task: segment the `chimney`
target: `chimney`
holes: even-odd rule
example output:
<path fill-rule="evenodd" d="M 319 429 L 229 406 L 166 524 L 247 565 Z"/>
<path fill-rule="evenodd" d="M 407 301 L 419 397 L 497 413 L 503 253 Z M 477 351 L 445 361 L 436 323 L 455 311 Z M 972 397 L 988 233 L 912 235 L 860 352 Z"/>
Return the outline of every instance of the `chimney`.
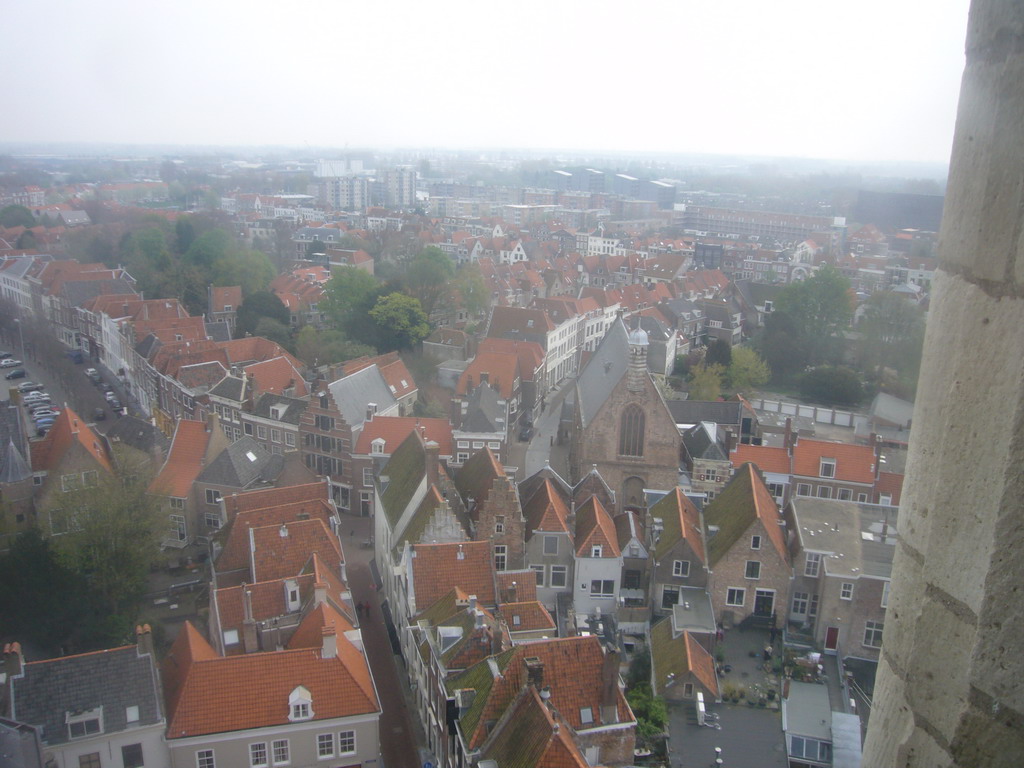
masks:
<path fill-rule="evenodd" d="M 279 529 L 279 536 L 282 538 L 288 538 L 289 534 L 287 524 L 282 524 Z"/>
<path fill-rule="evenodd" d="M 314 584 L 314 607 L 326 603 L 327 599 L 327 584 L 321 581 L 319 581 Z"/>
<path fill-rule="evenodd" d="M 472 614 L 476 611 L 478 602 L 477 596 L 474 594 L 469 596 L 469 610 Z M 460 553 L 461 551 L 461 544 L 460 546 Z"/>
<path fill-rule="evenodd" d="M 602 724 L 606 725 L 618 722 L 618 700 L 620 656 L 619 651 L 611 648 L 605 648 L 602 670 L 602 688 L 601 711 Z"/>
<path fill-rule="evenodd" d="M 425 442 L 425 467 L 428 483 L 436 485 L 439 481 L 439 444 L 432 440 Z"/>
<path fill-rule="evenodd" d="M 148 623 L 136 626 L 137 650 L 139 655 L 145 655 L 154 656 L 154 651 L 151 627 Z"/>
<path fill-rule="evenodd" d="M 792 436 L 792 417 L 787 417 L 785 422 L 784 441 L 784 446 L 789 454 L 792 455 L 792 449 L 793 445 Z"/>
<path fill-rule="evenodd" d="M 517 583 L 513 581 L 507 591 L 507 602 L 512 603 L 517 603 Z"/>
<path fill-rule="evenodd" d="M 259 651 L 259 640 L 256 622 L 253 618 L 252 607 L 251 590 L 247 587 L 243 586 L 243 608 L 244 616 L 242 630 L 242 640 L 244 652 L 248 653 Z"/>
<path fill-rule="evenodd" d="M 527 676 L 527 683 L 532 685 L 539 691 L 544 688 L 544 663 L 539 657 L 528 657 L 524 659 Z"/>
<path fill-rule="evenodd" d="M 337 633 L 334 625 L 322 626 L 322 650 L 321 659 L 332 659 L 337 657 Z"/>
<path fill-rule="evenodd" d="M 4 646 L 4 660 L 3 669 L 6 673 L 8 678 L 20 676 L 23 672 L 24 660 L 20 643 L 14 642 Z"/>

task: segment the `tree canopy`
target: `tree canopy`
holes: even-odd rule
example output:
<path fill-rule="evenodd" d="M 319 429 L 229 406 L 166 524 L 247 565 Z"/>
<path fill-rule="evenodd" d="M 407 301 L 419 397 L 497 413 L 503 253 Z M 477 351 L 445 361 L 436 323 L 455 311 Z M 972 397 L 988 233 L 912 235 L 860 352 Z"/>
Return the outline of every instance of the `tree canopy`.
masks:
<path fill-rule="evenodd" d="M 8 205 L 0 210 L 0 226 L 7 228 L 22 226 L 29 228 L 36 226 L 36 222 L 31 212 L 27 207 L 20 205 Z"/>
<path fill-rule="evenodd" d="M 257 335 L 256 328 L 262 319 L 272 319 L 284 327 L 286 332 L 290 323 L 290 314 L 287 308 L 277 296 L 268 291 L 258 291 L 245 297 L 236 312 L 236 337 L 240 338 L 246 335 Z"/>
<path fill-rule="evenodd" d="M 889 292 L 880 292 L 872 295 L 865 303 L 863 316 L 858 326 L 861 335 L 857 350 L 860 367 L 867 377 L 883 388 L 899 390 L 894 393 L 903 396 L 912 395 L 920 368 L 925 326 L 924 312 L 921 308 L 900 294 Z"/>
<path fill-rule="evenodd" d="M 343 332 L 348 338 L 370 345 L 376 345 L 376 327 L 369 314 L 386 289 L 369 273 L 356 267 L 339 267 L 334 270 L 331 278 L 324 287 L 325 294 L 320 306 L 334 328 Z"/>
<path fill-rule="evenodd" d="M 723 383 L 724 370 L 721 365 L 713 364 L 696 366 L 692 369 L 689 384 L 689 400 L 709 401 L 717 400 L 721 394 Z"/>
<path fill-rule="evenodd" d="M 455 268 L 451 259 L 441 250 L 435 246 L 427 246 L 410 262 L 404 276 L 404 283 L 410 295 L 419 301 L 424 312 L 429 316 L 440 300 L 449 295 L 451 288 L 451 281 L 455 274 Z"/>
<path fill-rule="evenodd" d="M 752 348 L 742 346 L 731 349 L 731 361 L 727 371 L 729 385 L 733 391 L 742 392 L 748 392 L 768 382 L 771 376 L 771 371 L 768 365 Z"/>
<path fill-rule="evenodd" d="M 820 366 L 804 374 L 800 383 L 801 396 L 807 400 L 828 405 L 839 405 L 850 406 L 859 404 L 864 395 L 862 384 L 855 371 L 845 367 Z"/>
<path fill-rule="evenodd" d="M 853 316 L 853 304 L 850 281 L 833 267 L 826 264 L 806 280 L 791 284 L 779 292 L 775 304 L 775 310 L 791 318 L 808 353 L 808 360 L 811 365 L 839 357 L 834 338 L 849 326 Z"/>
<path fill-rule="evenodd" d="M 388 351 L 399 349 L 410 349 L 429 335 L 430 329 L 427 317 L 417 299 L 398 292 L 394 292 L 380 298 L 369 314 L 377 328 L 379 342 L 377 346 L 379 350 Z"/>

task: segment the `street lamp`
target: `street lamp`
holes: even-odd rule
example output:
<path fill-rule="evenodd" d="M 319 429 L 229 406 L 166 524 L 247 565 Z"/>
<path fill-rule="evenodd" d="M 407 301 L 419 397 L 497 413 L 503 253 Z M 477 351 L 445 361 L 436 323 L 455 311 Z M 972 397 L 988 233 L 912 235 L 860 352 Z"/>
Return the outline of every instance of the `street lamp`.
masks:
<path fill-rule="evenodd" d="M 24 362 L 25 356 L 25 350 L 23 334 L 23 327 L 20 319 L 15 317 L 14 321 L 17 325 L 19 333 L 19 337 L 21 350 L 21 357 Z"/>

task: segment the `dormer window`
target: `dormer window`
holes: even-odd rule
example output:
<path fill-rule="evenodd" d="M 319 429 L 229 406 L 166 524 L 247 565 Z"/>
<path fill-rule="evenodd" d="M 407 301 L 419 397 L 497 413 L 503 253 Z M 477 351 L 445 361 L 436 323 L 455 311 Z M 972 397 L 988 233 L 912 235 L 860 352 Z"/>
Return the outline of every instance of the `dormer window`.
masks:
<path fill-rule="evenodd" d="M 375 438 L 371 443 L 371 454 L 376 455 L 381 455 L 384 453 L 384 449 L 386 441 L 382 438 Z"/>
<path fill-rule="evenodd" d="M 820 462 L 819 476 L 825 478 L 835 478 L 836 463 L 836 459 L 822 458 Z"/>
<path fill-rule="evenodd" d="M 311 705 L 311 693 L 303 686 L 298 686 L 291 693 L 289 699 L 289 720 L 292 722 L 308 720 L 313 717 L 313 711 Z"/>
<path fill-rule="evenodd" d="M 76 713 L 67 712 L 66 717 L 66 722 L 70 739 L 75 739 L 87 737 L 103 732 L 102 713 L 102 706 L 89 710 Z"/>
<path fill-rule="evenodd" d="M 601 558 L 602 556 L 603 549 L 601 545 L 594 545 L 591 550 L 591 557 L 596 558 Z"/>

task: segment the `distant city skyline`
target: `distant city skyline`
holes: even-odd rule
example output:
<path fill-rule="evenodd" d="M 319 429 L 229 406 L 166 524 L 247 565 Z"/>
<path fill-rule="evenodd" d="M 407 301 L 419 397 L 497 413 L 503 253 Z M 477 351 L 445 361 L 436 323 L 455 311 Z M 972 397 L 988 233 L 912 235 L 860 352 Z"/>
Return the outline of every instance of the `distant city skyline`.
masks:
<path fill-rule="evenodd" d="M 4 58 L 9 70 L 6 119 L 0 123 L 0 142 L 90 142 L 130 144 L 384 148 L 401 147 L 544 149 L 602 153 L 654 152 L 824 158 L 858 162 L 889 161 L 947 163 L 963 66 L 968 0 L 883 2 L 872 0 L 851 5 L 807 1 L 702 3 L 521 2 L 514 5 L 460 2 L 437 5 L 392 1 L 372 5 L 312 2 L 291 9 L 277 4 L 225 2 L 206 5 L 190 0 L 163 6 L 101 0 L 90 4 L 60 2 L 46 7 L 46 35 L 28 34 L 40 22 L 40 6 L 9 3 L 4 14 L 8 29 L 27 32 L 9 36 Z"/>

